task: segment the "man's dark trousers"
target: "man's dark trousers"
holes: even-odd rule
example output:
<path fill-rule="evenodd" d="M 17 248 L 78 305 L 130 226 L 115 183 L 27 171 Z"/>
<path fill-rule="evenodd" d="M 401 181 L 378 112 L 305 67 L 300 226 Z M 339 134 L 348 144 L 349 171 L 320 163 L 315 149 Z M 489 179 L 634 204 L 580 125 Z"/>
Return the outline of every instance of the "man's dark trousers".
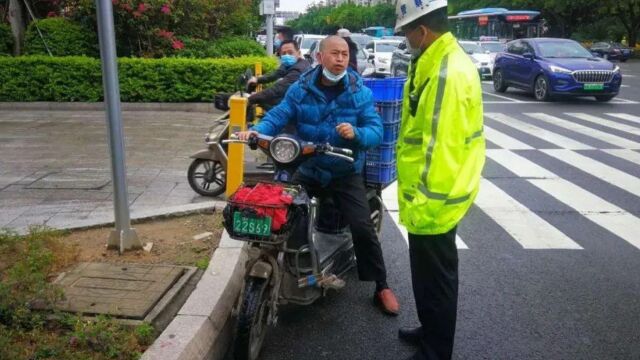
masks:
<path fill-rule="evenodd" d="M 355 174 L 332 180 L 328 186 L 323 188 L 296 173 L 293 178 L 292 183 L 303 184 L 311 196 L 331 196 L 345 223 L 350 225 L 356 257 L 359 277 L 360 281 L 386 281 L 386 271 L 381 246 L 371 219 L 370 208 L 368 203 L 363 179 L 361 175 Z"/>
<path fill-rule="evenodd" d="M 434 235 L 421 235 L 409 234 L 409 249 L 413 289 L 418 316 L 423 330 L 419 358 L 431 360 L 449 360 L 452 355 L 456 323 L 458 291 L 458 256 L 456 244 L 456 227 L 444 234 Z"/>

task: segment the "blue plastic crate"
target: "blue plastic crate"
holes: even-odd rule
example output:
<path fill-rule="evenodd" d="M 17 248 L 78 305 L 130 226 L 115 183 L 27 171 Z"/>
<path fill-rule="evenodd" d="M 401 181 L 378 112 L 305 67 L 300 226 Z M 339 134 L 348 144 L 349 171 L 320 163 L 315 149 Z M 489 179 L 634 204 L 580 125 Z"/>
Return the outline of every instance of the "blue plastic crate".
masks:
<path fill-rule="evenodd" d="M 383 123 L 387 124 L 388 123 L 395 123 L 401 120 L 402 101 L 395 101 L 393 102 L 376 102 L 375 104 L 377 112 L 379 113 L 382 119 Z"/>
<path fill-rule="evenodd" d="M 365 86 L 372 90 L 374 101 L 381 101 L 385 102 L 390 101 L 398 101 L 402 99 L 403 89 L 406 78 L 402 77 L 403 78 L 386 78 L 382 79 L 372 78 L 364 78 L 363 81 Z"/>
<path fill-rule="evenodd" d="M 391 162 L 396 160 L 396 152 L 395 145 L 382 145 L 374 149 L 367 151 L 366 156 L 366 162 L 381 162 L 386 163 Z"/>
<path fill-rule="evenodd" d="M 397 142 L 399 131 L 400 126 L 400 122 L 395 122 L 397 123 L 387 124 L 383 124 L 383 136 L 382 145 L 393 145 Z"/>
<path fill-rule="evenodd" d="M 382 162 L 373 162 L 367 161 L 365 168 L 366 180 L 368 183 L 385 185 L 391 183 L 397 179 L 397 170 L 395 161 L 386 163 Z"/>

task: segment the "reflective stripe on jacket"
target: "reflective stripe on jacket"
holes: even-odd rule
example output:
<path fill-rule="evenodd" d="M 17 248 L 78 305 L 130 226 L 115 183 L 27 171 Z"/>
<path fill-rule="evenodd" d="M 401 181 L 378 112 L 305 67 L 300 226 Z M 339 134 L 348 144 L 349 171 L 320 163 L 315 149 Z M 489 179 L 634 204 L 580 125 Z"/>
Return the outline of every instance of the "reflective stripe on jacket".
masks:
<path fill-rule="evenodd" d="M 400 220 L 410 233 L 424 235 L 446 233 L 459 223 L 473 202 L 478 192 L 481 174 L 485 159 L 485 142 L 483 132 L 483 118 L 482 91 L 478 72 L 468 56 L 461 48 L 452 33 L 446 33 L 433 43 L 411 66 L 404 93 L 402 123 L 397 147 L 398 189 Z"/>

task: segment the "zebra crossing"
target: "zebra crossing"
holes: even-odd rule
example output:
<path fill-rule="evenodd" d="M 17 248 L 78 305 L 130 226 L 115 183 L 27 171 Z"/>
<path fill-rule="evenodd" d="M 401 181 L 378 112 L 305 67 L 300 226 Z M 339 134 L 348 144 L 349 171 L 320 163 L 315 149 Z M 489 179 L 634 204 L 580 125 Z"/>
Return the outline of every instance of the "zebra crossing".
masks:
<path fill-rule="evenodd" d="M 553 220 L 554 212 L 563 213 L 569 212 L 603 229 L 608 236 L 600 241 L 607 242 L 623 241 L 640 251 L 640 116 L 627 113 L 564 112 L 551 114 L 540 112 L 504 113 L 487 111 L 485 115 L 485 135 L 488 145 L 485 172 L 474 208 L 490 218 L 499 231 L 506 232 L 519 247 L 529 250 L 558 249 L 578 251 L 588 249 L 589 230 L 573 229 L 567 232 L 567 226 Z M 520 186 L 534 189 L 548 200 L 548 207 L 536 208 L 524 195 L 511 188 L 510 181 L 517 181 Z M 457 240 L 458 248 L 472 250 L 492 238 L 486 234 L 467 233 Z M 398 224 L 397 199 L 397 188 L 394 183 L 382 193 L 390 217 Z M 406 240 L 407 236 L 403 226 L 399 227 Z M 494 176 L 497 166 L 502 176 Z M 607 191 L 615 192 L 616 196 L 608 196 Z M 554 206 L 564 210 L 553 211 Z M 620 198 L 626 199 L 622 205 Z"/>

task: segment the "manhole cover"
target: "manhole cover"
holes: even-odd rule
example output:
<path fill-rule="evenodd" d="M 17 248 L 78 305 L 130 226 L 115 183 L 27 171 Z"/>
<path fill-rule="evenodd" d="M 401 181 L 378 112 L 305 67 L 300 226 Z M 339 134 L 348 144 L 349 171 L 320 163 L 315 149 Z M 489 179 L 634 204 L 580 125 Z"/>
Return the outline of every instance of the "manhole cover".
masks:
<path fill-rule="evenodd" d="M 66 274 L 57 284 L 63 287 L 65 299 L 57 304 L 56 308 L 60 310 L 85 314 L 106 314 L 116 317 L 142 320 L 153 307 L 174 284 L 185 271 L 184 267 L 161 265 L 113 264 L 100 263 L 82 263 Z"/>
<path fill-rule="evenodd" d="M 81 190 L 98 190 L 109 184 L 110 180 L 110 173 L 102 170 L 66 170 L 64 171 L 51 173 L 37 180 L 26 187 L 28 189 L 58 189 Z"/>

